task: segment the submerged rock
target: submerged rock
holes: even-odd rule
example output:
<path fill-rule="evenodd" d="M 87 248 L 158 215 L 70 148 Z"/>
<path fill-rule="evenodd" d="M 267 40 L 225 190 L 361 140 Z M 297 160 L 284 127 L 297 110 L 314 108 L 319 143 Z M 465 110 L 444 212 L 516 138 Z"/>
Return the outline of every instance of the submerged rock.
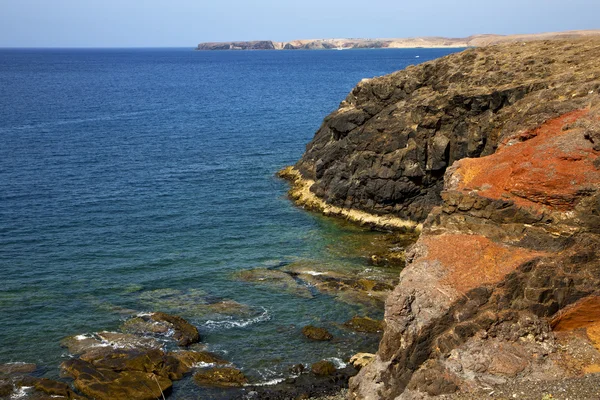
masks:
<path fill-rule="evenodd" d="M 306 337 L 312 340 L 319 341 L 328 341 L 332 339 L 333 335 L 323 328 L 317 327 L 311 325 L 307 325 L 302 330 L 302 334 Z"/>
<path fill-rule="evenodd" d="M 194 380 L 198 385 L 203 386 L 230 387 L 240 387 L 248 383 L 248 380 L 242 372 L 236 368 L 226 367 L 222 367 L 218 368 L 211 368 L 197 372 L 194 376 Z"/>
<path fill-rule="evenodd" d="M 290 293 L 301 297 L 312 298 L 312 294 L 307 286 L 300 283 L 290 274 L 276 269 L 260 268 L 255 269 L 239 271 L 234 274 L 234 278 L 243 281 L 268 286 L 272 288 Z"/>
<path fill-rule="evenodd" d="M 37 368 L 36 364 L 19 362 L 13 363 L 0 364 L 0 375 L 7 375 L 24 374 L 34 372 Z"/>
<path fill-rule="evenodd" d="M 383 321 L 379 321 L 372 319 L 368 317 L 363 317 L 355 316 L 348 321 L 344 323 L 344 326 L 355 331 L 359 332 L 372 333 L 383 332 L 384 328 Z"/>

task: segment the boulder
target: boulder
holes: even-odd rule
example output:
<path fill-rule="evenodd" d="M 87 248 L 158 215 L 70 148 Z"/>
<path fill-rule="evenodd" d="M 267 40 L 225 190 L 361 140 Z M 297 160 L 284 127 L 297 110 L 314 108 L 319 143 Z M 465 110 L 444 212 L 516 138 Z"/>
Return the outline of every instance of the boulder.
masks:
<path fill-rule="evenodd" d="M 171 325 L 174 331 L 173 338 L 178 341 L 179 346 L 187 346 L 200 341 L 200 336 L 196 327 L 192 325 L 184 319 L 178 316 L 168 314 L 161 312 L 151 313 L 150 318 L 155 321 L 167 323 Z"/>
<path fill-rule="evenodd" d="M 325 360 L 321 360 L 311 365 L 311 370 L 315 375 L 322 376 L 327 376 L 332 375 L 336 372 L 336 368 L 334 364 L 330 361 Z"/>
<path fill-rule="evenodd" d="M 326 329 L 309 325 L 302 328 L 302 334 L 306 337 L 312 340 L 319 341 L 328 341 L 332 339 L 333 335 L 329 333 Z"/>

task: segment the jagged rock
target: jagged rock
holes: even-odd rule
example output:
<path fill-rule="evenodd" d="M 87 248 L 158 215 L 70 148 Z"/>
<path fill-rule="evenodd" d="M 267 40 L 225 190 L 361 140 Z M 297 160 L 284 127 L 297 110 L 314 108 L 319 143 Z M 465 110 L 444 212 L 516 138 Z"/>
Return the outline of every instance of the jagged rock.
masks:
<path fill-rule="evenodd" d="M 350 329 L 360 332 L 374 333 L 383 331 L 384 327 L 383 321 L 379 321 L 366 317 L 355 316 L 343 324 Z"/>
<path fill-rule="evenodd" d="M 295 169 L 308 184 L 304 194 L 293 195 L 305 206 L 331 213 L 331 207 L 396 217 L 423 222 L 434 206 L 440 205 L 444 171 L 456 161 L 464 158 L 491 155 L 506 138 L 536 127 L 546 120 L 586 107 L 597 94 L 600 78 L 597 60 L 600 43 L 596 38 L 570 41 L 545 41 L 471 49 L 384 76 L 366 80 L 358 84 L 341 104 L 338 110 L 327 116 Z M 350 212 L 343 213 L 338 211 L 332 213 L 352 217 Z M 374 219 L 372 223 L 385 225 L 385 221 Z M 298 179 L 293 173 L 287 173 L 291 180 Z M 314 200 L 306 200 L 308 194 L 313 194 Z M 351 218 L 366 221 L 363 217 Z"/>
<path fill-rule="evenodd" d="M 302 334 L 306 337 L 312 340 L 321 341 L 327 341 L 332 339 L 333 335 L 323 328 L 317 327 L 311 325 L 307 325 L 302 330 Z"/>
<path fill-rule="evenodd" d="M 404 399 L 441 395 L 456 391 L 506 384 L 512 379 L 547 381 L 558 378 L 565 379 L 598 370 L 597 328 L 600 324 L 598 293 L 600 285 L 600 212 L 600 170 L 596 165 L 600 153 L 586 132 L 600 120 L 600 102 L 593 102 L 592 106 L 549 119 L 537 127 L 504 137 L 495 153 L 482 158 L 459 160 L 446 172 L 442 206 L 432 211 L 424 225 L 422 235 L 407 255 L 408 264 L 401 274 L 399 283 L 386 302 L 386 329 L 375 360 L 350 381 L 351 398 Z M 568 342 L 570 336 L 585 341 L 571 351 L 560 343 Z M 586 330 L 584 339 L 577 330 Z"/>
<path fill-rule="evenodd" d="M 322 376 L 327 376 L 332 375 L 336 372 L 336 368 L 334 364 L 330 361 L 325 360 L 321 360 L 311 365 L 311 370 L 315 375 Z"/>
<path fill-rule="evenodd" d="M 240 387 L 248 383 L 248 381 L 244 374 L 239 370 L 231 367 L 222 367 L 218 368 L 211 368 L 197 372 L 194 376 L 194 380 L 198 385 L 203 386 L 232 387 Z"/>

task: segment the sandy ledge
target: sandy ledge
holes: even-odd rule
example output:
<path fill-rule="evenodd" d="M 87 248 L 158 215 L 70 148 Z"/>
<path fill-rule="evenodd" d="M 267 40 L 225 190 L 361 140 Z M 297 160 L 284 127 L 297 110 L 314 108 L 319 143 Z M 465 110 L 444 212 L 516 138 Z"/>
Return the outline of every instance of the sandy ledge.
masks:
<path fill-rule="evenodd" d="M 312 180 L 304 178 L 298 170 L 292 166 L 288 166 L 277 173 L 277 176 L 290 182 L 291 186 L 288 194 L 295 204 L 304 208 L 320 212 L 325 215 L 339 217 L 358 224 L 382 229 L 399 231 L 415 230 L 420 231 L 423 225 L 412 221 L 388 215 L 377 215 L 354 209 L 344 208 L 328 204 L 309 190 L 315 182 Z"/>

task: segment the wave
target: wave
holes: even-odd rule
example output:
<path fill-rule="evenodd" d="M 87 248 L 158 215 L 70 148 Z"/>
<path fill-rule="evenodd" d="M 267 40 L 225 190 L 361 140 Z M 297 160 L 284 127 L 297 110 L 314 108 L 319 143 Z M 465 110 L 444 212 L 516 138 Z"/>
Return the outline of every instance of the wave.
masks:
<path fill-rule="evenodd" d="M 258 323 L 268 321 L 271 319 L 271 315 L 269 313 L 267 309 L 263 308 L 263 312 L 259 315 L 253 318 L 248 319 L 236 320 L 222 320 L 218 321 L 210 320 L 207 321 L 203 324 L 205 328 L 212 330 L 223 329 L 242 328 Z"/>

